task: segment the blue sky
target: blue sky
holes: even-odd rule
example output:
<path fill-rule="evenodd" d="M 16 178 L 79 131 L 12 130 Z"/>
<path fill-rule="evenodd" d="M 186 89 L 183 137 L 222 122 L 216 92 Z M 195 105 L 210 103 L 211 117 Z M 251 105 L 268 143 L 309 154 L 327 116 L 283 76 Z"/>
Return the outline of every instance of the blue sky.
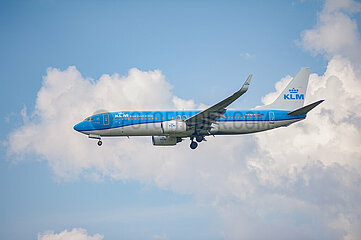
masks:
<path fill-rule="evenodd" d="M 255 74 L 249 93 L 232 106 L 247 109 L 261 104 L 261 98 L 274 90 L 274 84 L 287 75 L 293 76 L 301 67 L 308 66 L 319 76 L 323 75 L 331 57 L 327 54 L 311 54 L 302 44 L 302 32 L 315 26 L 324 5 L 322 1 L 73 1 L 60 1 L 35 0 L 31 1 L 1 1 L 0 6 L 0 68 L 2 83 L 1 94 L 0 133 L 4 136 L 1 150 L 0 173 L 1 198 L 0 239 L 36 239 L 38 233 L 50 230 L 61 233 L 64 229 L 83 228 L 91 235 L 99 233 L 107 239 L 230 239 L 222 211 L 214 203 L 219 196 L 200 195 L 189 189 L 167 182 L 159 184 L 156 177 L 146 180 L 137 176 L 115 178 L 102 172 L 97 179 L 91 178 L 92 170 L 87 169 L 69 180 L 58 175 L 53 164 L 43 155 L 32 152 L 9 153 L 8 135 L 24 125 L 20 112 L 25 105 L 30 116 L 34 110 L 36 97 L 50 66 L 64 71 L 70 66 L 75 66 L 85 79 L 92 78 L 95 82 L 104 74 L 117 74 L 124 77 L 132 67 L 145 71 L 160 70 L 168 83 L 173 86 L 171 93 L 183 99 L 192 99 L 196 103 L 213 104 L 236 90 L 250 73 Z M 296 216 L 301 222 L 311 216 L 302 212 Z M 329 235 L 322 232 L 317 235 L 322 238 Z M 359 14 L 352 18 L 359 22 Z M 251 141 L 251 137 L 245 137 L 246 141 Z"/>
<path fill-rule="evenodd" d="M 211 2 L 175 1 L 170 2 L 126 1 L 107 1 L 102 3 L 92 1 L 85 4 L 81 1 L 13 1 L 3 4 L 1 17 L 3 22 L 2 29 L 1 49 L 2 55 L 1 61 L 2 71 L 7 79 L 10 75 L 14 85 L 9 84 L 4 92 L 20 91 L 19 108 L 25 103 L 32 101 L 41 85 L 40 77 L 43 76 L 47 67 L 65 68 L 74 64 L 84 76 L 96 79 L 105 73 L 116 73 L 124 74 L 133 67 L 145 70 L 161 69 L 170 83 L 174 85 L 174 92 L 180 96 L 210 103 L 224 96 L 224 93 L 213 93 L 219 95 L 208 97 L 187 85 L 195 82 L 200 85 L 207 83 L 213 88 L 222 87 L 221 82 L 227 82 L 225 92 L 232 91 L 252 72 L 255 76 L 254 87 L 261 93 L 251 98 L 253 102 L 259 101 L 260 96 L 272 88 L 275 81 L 287 74 L 293 74 L 302 66 L 312 66 L 315 72 L 323 70 L 326 63 L 319 57 L 313 58 L 294 43 L 298 40 L 301 31 L 312 26 L 316 21 L 316 13 L 321 7 L 320 2 L 288 2 L 270 3 L 266 1 L 234 2 L 221 3 L 216 1 Z M 240 54 L 250 53 L 254 58 L 249 60 L 243 59 Z M 28 84 L 26 88 L 18 89 L 11 86 Z"/>

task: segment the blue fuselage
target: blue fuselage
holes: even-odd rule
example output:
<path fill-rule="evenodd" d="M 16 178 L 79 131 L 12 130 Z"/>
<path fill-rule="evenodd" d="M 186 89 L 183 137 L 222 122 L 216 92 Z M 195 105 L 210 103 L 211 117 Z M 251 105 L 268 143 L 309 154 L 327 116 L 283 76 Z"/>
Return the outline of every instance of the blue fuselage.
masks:
<path fill-rule="evenodd" d="M 74 130 L 87 134 L 92 134 L 102 136 L 149 136 L 174 135 L 184 137 L 194 134 L 183 129 L 178 131 L 166 132 L 167 124 L 175 124 L 180 123 L 201 111 L 122 111 L 120 112 L 110 112 L 97 114 L 87 118 L 74 126 Z M 304 119 L 307 115 L 293 116 L 288 115 L 289 111 L 273 110 L 249 110 L 245 111 L 233 110 L 227 110 L 223 117 L 219 118 L 209 131 L 203 135 L 242 134 L 263 131 L 282 126 L 287 126 L 297 121 Z"/>

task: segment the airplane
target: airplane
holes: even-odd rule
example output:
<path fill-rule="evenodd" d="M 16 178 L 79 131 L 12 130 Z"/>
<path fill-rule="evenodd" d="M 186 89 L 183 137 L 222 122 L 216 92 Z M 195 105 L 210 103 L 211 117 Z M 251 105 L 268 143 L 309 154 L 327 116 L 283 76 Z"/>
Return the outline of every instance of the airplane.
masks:
<path fill-rule="evenodd" d="M 98 146 L 102 145 L 101 137 L 128 136 L 151 136 L 153 145 L 158 146 L 173 146 L 183 141 L 183 139 L 190 138 L 190 149 L 196 149 L 199 143 L 206 141 L 206 137 L 212 135 L 228 135 L 245 134 L 259 132 L 281 127 L 286 127 L 294 123 L 305 119 L 308 112 L 324 101 L 323 99 L 305 106 L 304 103 L 310 72 L 310 68 L 301 68 L 294 78 L 290 82 L 283 91 L 273 103 L 250 110 L 227 110 L 226 108 L 241 96 L 248 90 L 252 76 L 251 74 L 240 89 L 232 95 L 212 106 L 202 111 L 130 111 L 108 112 L 97 112 L 74 126 L 74 130 L 87 135 L 89 138 L 98 140 Z"/>

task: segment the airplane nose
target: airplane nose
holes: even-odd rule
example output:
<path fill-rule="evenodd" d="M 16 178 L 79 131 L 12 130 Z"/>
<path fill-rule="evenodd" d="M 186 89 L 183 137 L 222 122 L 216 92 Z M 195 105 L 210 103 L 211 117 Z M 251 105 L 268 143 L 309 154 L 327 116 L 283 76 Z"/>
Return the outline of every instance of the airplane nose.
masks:
<path fill-rule="evenodd" d="M 81 123 L 76 124 L 73 128 L 73 129 L 77 131 L 81 131 Z"/>

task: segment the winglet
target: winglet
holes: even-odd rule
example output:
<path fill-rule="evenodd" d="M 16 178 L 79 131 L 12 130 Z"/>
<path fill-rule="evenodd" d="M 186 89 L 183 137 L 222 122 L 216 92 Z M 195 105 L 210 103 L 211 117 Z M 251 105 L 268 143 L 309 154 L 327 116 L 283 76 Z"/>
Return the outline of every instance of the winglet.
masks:
<path fill-rule="evenodd" d="M 189 126 L 190 124 L 191 126 L 192 122 L 197 122 L 197 119 L 201 119 L 201 121 L 205 121 L 204 119 L 215 113 L 218 115 L 216 119 L 220 117 L 224 114 L 226 110 L 225 108 L 235 101 L 236 100 L 248 90 L 252 76 L 252 74 L 250 74 L 240 90 L 239 90 L 232 95 L 225 99 L 210 107 L 205 110 L 198 113 L 192 116 L 185 120 Z M 213 121 L 215 121 L 214 118 Z"/>
<path fill-rule="evenodd" d="M 288 113 L 288 115 L 293 116 L 297 116 L 306 114 L 314 108 L 324 101 L 325 100 L 320 100 L 318 101 L 313 103 L 298 109 L 294 111 Z"/>
<path fill-rule="evenodd" d="M 252 74 L 250 74 L 240 90 L 243 94 L 244 93 L 248 90 L 252 76 Z"/>

